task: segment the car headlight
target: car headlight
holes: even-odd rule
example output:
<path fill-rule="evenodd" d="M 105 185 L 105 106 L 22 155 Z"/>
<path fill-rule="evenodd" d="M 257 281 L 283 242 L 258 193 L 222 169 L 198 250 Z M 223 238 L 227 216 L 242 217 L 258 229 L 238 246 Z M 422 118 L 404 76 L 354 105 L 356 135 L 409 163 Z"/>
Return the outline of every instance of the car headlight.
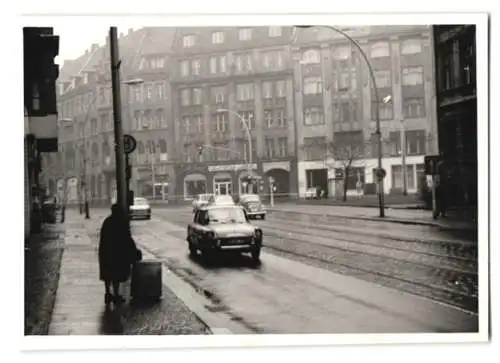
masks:
<path fill-rule="evenodd" d="M 207 232 L 206 236 L 211 239 L 215 239 L 215 233 L 212 231 L 208 232 Z"/>

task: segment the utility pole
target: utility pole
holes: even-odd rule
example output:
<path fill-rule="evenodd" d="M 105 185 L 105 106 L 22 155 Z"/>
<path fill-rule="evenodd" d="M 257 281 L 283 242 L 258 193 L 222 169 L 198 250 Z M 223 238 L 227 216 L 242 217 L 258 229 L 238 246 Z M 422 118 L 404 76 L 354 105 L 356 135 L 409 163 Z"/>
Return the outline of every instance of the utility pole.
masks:
<path fill-rule="evenodd" d="M 408 191 L 407 175 L 406 160 L 407 148 L 406 141 L 406 137 L 404 123 L 404 119 L 402 119 L 401 122 L 401 144 L 402 164 L 403 186 L 403 195 L 407 197 Z"/>
<path fill-rule="evenodd" d="M 123 208 L 123 211 L 127 211 L 127 198 L 128 196 L 126 184 L 126 169 L 125 164 L 124 141 L 123 131 L 122 127 L 121 110 L 120 79 L 120 75 L 119 71 L 121 62 L 119 59 L 119 55 L 117 33 L 117 27 L 110 27 L 109 33 L 111 62 L 112 87 L 114 122 L 115 149 L 116 171 L 117 197 L 118 204 Z"/>
<path fill-rule="evenodd" d="M 150 152 L 151 158 L 152 179 L 152 185 L 153 203 L 155 202 L 156 198 L 156 193 L 155 182 L 156 184 L 155 177 L 155 159 L 156 153 Z"/>

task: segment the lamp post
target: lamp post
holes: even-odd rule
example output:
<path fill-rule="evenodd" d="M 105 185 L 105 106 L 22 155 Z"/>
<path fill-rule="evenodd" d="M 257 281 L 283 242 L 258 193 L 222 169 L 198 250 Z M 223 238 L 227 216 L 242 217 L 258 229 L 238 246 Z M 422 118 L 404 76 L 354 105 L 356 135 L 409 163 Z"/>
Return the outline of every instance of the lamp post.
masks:
<path fill-rule="evenodd" d="M 126 181 L 125 186 L 126 190 L 127 200 L 131 192 L 130 189 L 131 168 L 129 157 L 129 154 L 125 154 L 125 159 Z M 129 125 L 131 125 L 132 117 L 133 117 L 131 109 L 130 94 L 130 88 L 127 88 L 127 113 L 129 120 Z M 125 85 L 130 86 L 134 86 L 139 85 L 144 83 L 144 80 L 140 78 L 131 79 L 121 82 Z M 153 183 L 153 194 L 154 192 L 154 182 Z M 154 174 L 154 168 L 153 170 L 153 176 Z M 152 179 L 154 180 L 154 175 Z M 127 205 L 128 208 L 128 202 Z"/>
<path fill-rule="evenodd" d="M 215 111 L 220 112 L 227 112 L 232 114 L 238 118 L 243 126 L 245 130 L 249 147 L 249 151 L 247 156 L 246 154 L 246 158 L 247 170 L 250 177 L 252 173 L 251 163 L 252 165 L 252 139 L 250 129 L 246 120 L 238 113 L 232 110 L 221 108 L 219 108 Z"/>
<path fill-rule="evenodd" d="M 327 28 L 335 32 L 340 34 L 350 41 L 349 42 L 357 48 L 365 61 L 368 68 L 374 90 L 375 101 L 377 105 L 376 110 L 376 130 L 378 149 L 378 171 L 377 175 L 378 187 L 379 211 L 380 217 L 385 217 L 384 200 L 383 175 L 382 172 L 382 141 L 380 121 L 380 109 L 378 89 L 374 72 L 367 55 L 357 41 L 343 31 L 332 26 L 325 25 L 317 26 L 318 27 Z M 312 28 L 310 24 L 305 26 L 294 26 L 297 28 Z"/>

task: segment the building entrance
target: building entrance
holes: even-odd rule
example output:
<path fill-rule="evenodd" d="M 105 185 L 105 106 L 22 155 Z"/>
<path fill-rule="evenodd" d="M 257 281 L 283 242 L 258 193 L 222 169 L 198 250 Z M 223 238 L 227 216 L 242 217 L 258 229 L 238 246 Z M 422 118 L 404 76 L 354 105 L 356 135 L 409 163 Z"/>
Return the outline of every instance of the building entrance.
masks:
<path fill-rule="evenodd" d="M 221 179 L 215 181 L 215 185 L 214 192 L 215 190 L 215 195 L 232 195 L 232 183 L 230 179 Z"/>

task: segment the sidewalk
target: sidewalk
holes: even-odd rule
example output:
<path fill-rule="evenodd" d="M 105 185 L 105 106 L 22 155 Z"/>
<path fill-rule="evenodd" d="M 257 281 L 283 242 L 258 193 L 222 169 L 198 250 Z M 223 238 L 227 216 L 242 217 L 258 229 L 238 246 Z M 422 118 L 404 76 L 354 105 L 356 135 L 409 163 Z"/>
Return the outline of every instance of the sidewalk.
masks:
<path fill-rule="evenodd" d="M 355 219 L 406 224 L 434 226 L 444 230 L 465 230 L 470 231 L 477 230 L 477 225 L 470 216 L 452 211 L 446 218 L 433 219 L 431 211 L 414 209 L 401 209 L 385 208 L 385 218 L 380 218 L 378 209 L 367 207 L 357 207 L 324 205 L 307 205 L 301 204 L 283 203 L 267 209 L 273 211 L 292 213 L 302 213 L 324 215 L 336 217 L 345 217 Z"/>
<path fill-rule="evenodd" d="M 152 306 L 142 307 L 131 306 L 128 302 L 130 294 L 130 288 L 129 283 L 123 285 L 122 295 L 128 300 L 121 309 L 106 309 L 104 302 L 104 284 L 99 280 L 98 257 L 97 253 L 98 243 L 98 231 L 104 216 L 91 215 L 92 219 L 87 220 L 76 210 L 68 209 L 66 213 L 66 223 L 65 248 L 61 264 L 60 275 L 56 299 L 48 335 L 92 335 L 111 334 L 116 335 L 127 334 L 153 334 L 157 335 L 172 334 L 207 334 L 206 328 L 188 308 L 173 294 L 167 286 L 163 286 L 163 298 L 161 302 Z"/>

